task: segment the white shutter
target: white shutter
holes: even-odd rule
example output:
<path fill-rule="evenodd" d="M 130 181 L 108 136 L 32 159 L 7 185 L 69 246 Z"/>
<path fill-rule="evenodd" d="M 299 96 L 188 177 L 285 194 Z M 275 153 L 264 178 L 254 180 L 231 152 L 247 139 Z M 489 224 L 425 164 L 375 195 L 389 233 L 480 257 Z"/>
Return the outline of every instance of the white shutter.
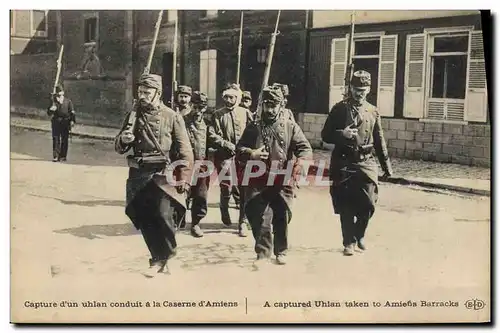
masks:
<path fill-rule="evenodd" d="M 347 54 L 348 42 L 347 38 L 337 38 L 332 40 L 331 49 L 330 79 L 329 104 L 329 111 L 333 106 L 333 105 L 342 100 L 343 100 L 345 74 L 347 62 Z"/>
<path fill-rule="evenodd" d="M 216 103 L 216 92 L 217 58 L 217 51 L 212 49 L 213 50 L 202 50 L 200 53 L 200 91 L 206 93 L 208 98 L 208 107 L 215 107 Z"/>
<path fill-rule="evenodd" d="M 394 117 L 395 95 L 396 62 L 397 60 L 397 49 L 398 35 L 381 36 L 380 49 L 379 74 L 378 108 L 381 116 Z"/>
<path fill-rule="evenodd" d="M 405 82 L 404 105 L 403 114 L 405 118 L 423 118 L 424 114 L 425 91 L 424 87 L 426 66 L 426 34 L 414 34 L 407 36 L 406 47 L 405 72 Z"/>
<path fill-rule="evenodd" d="M 487 87 L 485 67 L 484 51 L 482 33 L 481 31 L 473 31 L 470 33 L 469 46 L 469 59 L 467 80 L 466 103 L 466 121 L 487 122 Z"/>

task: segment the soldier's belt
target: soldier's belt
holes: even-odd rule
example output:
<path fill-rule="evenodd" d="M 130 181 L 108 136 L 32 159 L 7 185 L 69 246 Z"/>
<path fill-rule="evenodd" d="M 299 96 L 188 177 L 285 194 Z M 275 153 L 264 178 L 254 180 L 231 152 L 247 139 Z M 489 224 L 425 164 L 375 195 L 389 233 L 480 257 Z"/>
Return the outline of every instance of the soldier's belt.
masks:
<path fill-rule="evenodd" d="M 127 162 L 129 167 L 139 169 L 147 168 L 149 169 L 164 168 L 170 164 L 166 157 L 162 155 L 142 156 L 134 156 L 130 155 L 132 156 L 127 156 Z"/>

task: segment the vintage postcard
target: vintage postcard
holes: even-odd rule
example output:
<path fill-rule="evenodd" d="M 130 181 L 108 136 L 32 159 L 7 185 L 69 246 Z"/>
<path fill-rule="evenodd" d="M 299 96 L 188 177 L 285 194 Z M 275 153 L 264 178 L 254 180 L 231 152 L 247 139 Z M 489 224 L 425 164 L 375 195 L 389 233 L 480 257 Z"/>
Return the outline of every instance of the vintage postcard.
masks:
<path fill-rule="evenodd" d="M 487 323 L 491 321 L 491 128 L 488 88 L 491 81 L 491 13 L 471 10 L 47 10 L 10 10 L 11 317 L 11 323 Z"/>

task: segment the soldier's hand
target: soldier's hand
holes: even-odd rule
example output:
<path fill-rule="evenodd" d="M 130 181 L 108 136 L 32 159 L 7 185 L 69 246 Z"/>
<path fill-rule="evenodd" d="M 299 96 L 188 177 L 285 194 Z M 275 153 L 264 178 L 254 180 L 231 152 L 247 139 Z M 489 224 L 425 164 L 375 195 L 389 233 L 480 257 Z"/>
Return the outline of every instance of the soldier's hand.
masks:
<path fill-rule="evenodd" d="M 57 110 L 57 106 L 56 105 L 52 105 L 49 109 L 51 111 L 56 111 Z"/>
<path fill-rule="evenodd" d="M 129 130 L 125 130 L 121 135 L 121 140 L 124 144 L 128 144 L 132 143 L 135 139 L 135 137 L 131 131 Z"/>
<path fill-rule="evenodd" d="M 73 128 L 75 126 L 75 122 L 73 121 L 71 121 L 70 124 L 70 128 Z"/>
<path fill-rule="evenodd" d="M 269 154 L 266 150 L 265 152 L 265 146 L 263 146 L 255 150 L 251 153 L 251 159 L 256 160 L 267 160 L 269 156 Z"/>
<path fill-rule="evenodd" d="M 355 127 L 354 129 L 351 127 L 355 124 L 352 124 L 348 126 L 342 131 L 343 136 L 348 139 L 350 139 L 352 138 L 358 134 L 358 131 Z"/>

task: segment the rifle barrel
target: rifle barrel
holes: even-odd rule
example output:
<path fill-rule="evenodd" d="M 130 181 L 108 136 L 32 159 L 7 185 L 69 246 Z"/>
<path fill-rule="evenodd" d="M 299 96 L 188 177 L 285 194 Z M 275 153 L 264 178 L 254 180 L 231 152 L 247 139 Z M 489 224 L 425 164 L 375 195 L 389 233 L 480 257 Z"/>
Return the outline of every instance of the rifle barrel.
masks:
<path fill-rule="evenodd" d="M 238 51 L 238 56 L 237 75 L 236 82 L 239 86 L 240 78 L 240 71 L 241 61 L 242 43 L 243 25 L 243 21 L 244 13 L 245 12 L 241 11 L 240 28 L 239 42 Z"/>
<path fill-rule="evenodd" d="M 155 32 L 153 40 L 152 45 L 148 58 L 146 66 L 144 70 L 144 74 L 149 74 L 152 61 L 154 54 L 156 44 L 162 19 L 163 14 L 163 10 L 160 10 L 158 17 L 158 19 L 155 26 Z"/>

